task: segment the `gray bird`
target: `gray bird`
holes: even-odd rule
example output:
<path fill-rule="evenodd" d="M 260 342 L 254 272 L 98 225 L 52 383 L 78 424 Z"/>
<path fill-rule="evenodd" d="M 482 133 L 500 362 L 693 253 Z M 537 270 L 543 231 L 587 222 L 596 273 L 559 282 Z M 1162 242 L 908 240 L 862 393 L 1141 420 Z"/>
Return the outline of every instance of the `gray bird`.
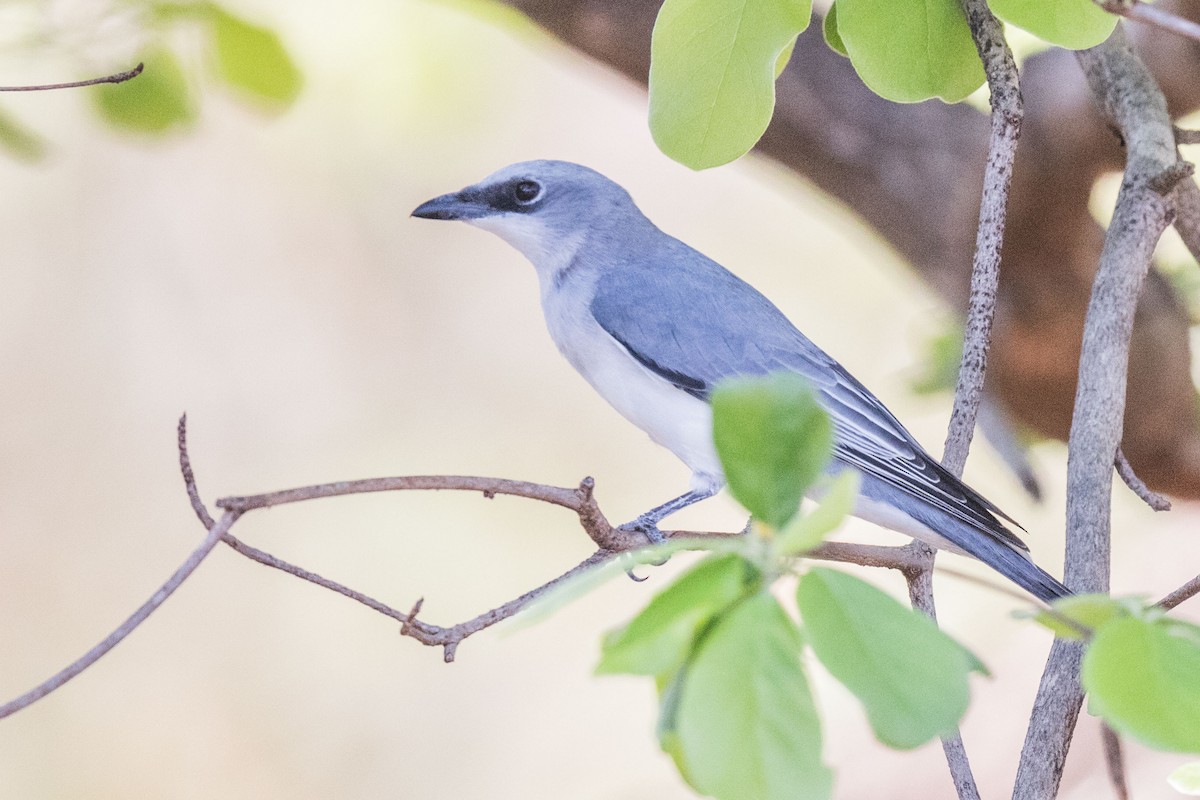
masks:
<path fill-rule="evenodd" d="M 668 515 L 718 492 L 725 482 L 712 439 L 709 393 L 720 379 L 788 370 L 805 377 L 834 422 L 835 442 L 830 472 L 854 468 L 862 477 L 855 515 L 938 547 L 976 557 L 1044 601 L 1064 596 L 1069 590 L 1031 561 L 1026 545 L 998 519 L 1013 520 L 933 459 L 885 406 L 853 376 L 794 327 L 771 301 L 720 265 L 662 231 L 645 217 L 622 187 L 589 168 L 562 161 L 532 161 L 511 165 L 460 191 L 432 199 L 411 212 L 418 218 L 462 221 L 497 234 L 523 253 L 537 270 L 544 314 L 551 337 L 564 357 L 622 415 L 680 458 L 692 471 L 690 491 L 643 514 L 627 526 L 660 540 L 658 523 Z"/>

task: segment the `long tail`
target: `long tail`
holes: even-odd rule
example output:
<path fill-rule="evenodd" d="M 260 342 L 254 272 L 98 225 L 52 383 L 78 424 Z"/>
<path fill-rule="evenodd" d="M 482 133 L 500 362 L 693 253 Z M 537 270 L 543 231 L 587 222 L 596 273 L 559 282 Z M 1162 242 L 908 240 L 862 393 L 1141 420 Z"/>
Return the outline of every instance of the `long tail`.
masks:
<path fill-rule="evenodd" d="M 1071 591 L 1058 580 L 1034 563 L 1027 553 L 1015 550 L 993 540 L 983 539 L 976 534 L 971 540 L 960 545 L 971 555 L 987 564 L 1012 581 L 1044 602 L 1048 602 L 1071 595 Z"/>
<path fill-rule="evenodd" d="M 866 519 L 926 541 L 935 546 L 969 555 L 981 561 L 1042 601 L 1048 602 L 1072 594 L 1062 583 L 1035 564 L 1018 539 L 988 512 L 995 529 L 991 530 L 955 516 L 913 495 L 901 492 L 873 476 L 864 475 L 861 487 L 861 497 L 855 513 Z"/>

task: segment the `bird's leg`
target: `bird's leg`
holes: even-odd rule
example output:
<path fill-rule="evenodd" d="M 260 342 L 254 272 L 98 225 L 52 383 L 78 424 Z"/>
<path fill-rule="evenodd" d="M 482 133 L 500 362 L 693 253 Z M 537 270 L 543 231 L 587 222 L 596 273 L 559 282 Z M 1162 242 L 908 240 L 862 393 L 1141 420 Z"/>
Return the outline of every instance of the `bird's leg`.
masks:
<path fill-rule="evenodd" d="M 642 514 L 632 521 L 620 526 L 621 530 L 631 530 L 643 533 L 652 544 L 660 544 L 665 541 L 665 537 L 658 527 L 658 523 L 666 517 L 684 508 L 714 495 L 719 490 L 718 486 L 691 490 Z"/>

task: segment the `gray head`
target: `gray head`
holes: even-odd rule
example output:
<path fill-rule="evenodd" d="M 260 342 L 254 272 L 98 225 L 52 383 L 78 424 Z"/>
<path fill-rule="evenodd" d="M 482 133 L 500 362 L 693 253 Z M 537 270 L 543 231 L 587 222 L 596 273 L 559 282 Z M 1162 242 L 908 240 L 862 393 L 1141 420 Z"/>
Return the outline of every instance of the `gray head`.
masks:
<path fill-rule="evenodd" d="M 649 224 L 622 187 L 590 168 L 564 161 L 540 160 L 513 164 L 460 191 L 434 198 L 411 212 L 414 217 L 444 220 L 461 220 L 499 235 L 527 256 L 540 270 L 573 253 L 586 238 L 614 230 Z"/>

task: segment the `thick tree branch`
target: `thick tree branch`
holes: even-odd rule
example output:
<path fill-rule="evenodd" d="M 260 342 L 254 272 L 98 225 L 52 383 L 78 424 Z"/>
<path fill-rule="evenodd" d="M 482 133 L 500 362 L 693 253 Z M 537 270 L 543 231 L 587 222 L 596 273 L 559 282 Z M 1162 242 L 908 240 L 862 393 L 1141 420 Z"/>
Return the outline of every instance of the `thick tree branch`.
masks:
<path fill-rule="evenodd" d="M 1180 171 L 1167 103 L 1144 63 L 1131 51 L 1120 25 L 1107 42 L 1077 55 L 1094 95 L 1107 117 L 1120 128 L 1127 148 L 1127 164 L 1112 223 L 1108 230 L 1087 313 L 1074 412 L 1068 446 L 1068 486 L 1065 584 L 1080 592 L 1108 592 L 1110 563 L 1110 502 L 1112 469 L 1122 437 L 1129 356 L 1137 300 L 1157 242 L 1174 214 L 1164 176 Z M 1053 798 L 1056 793 L 1083 695 L 1078 673 L 1082 651 L 1078 644 L 1056 641 L 1045 669 L 1019 765 L 1014 798 Z"/>

